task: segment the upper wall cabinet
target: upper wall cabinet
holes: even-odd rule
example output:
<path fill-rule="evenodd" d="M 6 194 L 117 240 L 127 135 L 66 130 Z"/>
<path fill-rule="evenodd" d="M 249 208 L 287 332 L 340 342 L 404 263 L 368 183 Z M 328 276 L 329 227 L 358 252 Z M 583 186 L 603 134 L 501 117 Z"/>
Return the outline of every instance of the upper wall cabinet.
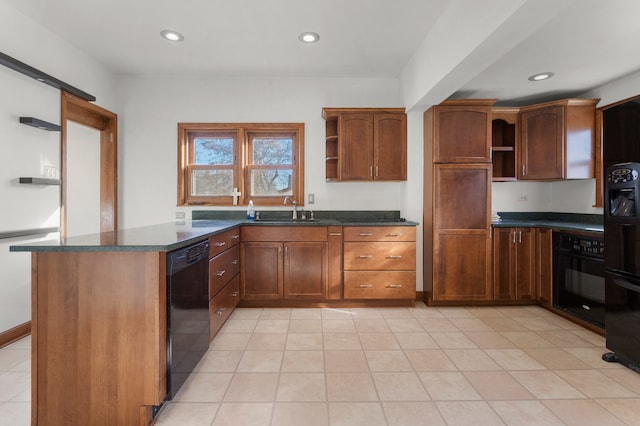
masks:
<path fill-rule="evenodd" d="M 517 178 L 516 174 L 518 129 L 519 108 L 511 108 L 497 107 L 492 110 L 492 122 L 491 151 L 493 167 L 493 181 L 513 181 Z"/>
<path fill-rule="evenodd" d="M 326 181 L 385 181 L 406 180 L 407 146 L 407 126 L 406 115 L 403 108 L 323 108 L 322 115 L 326 122 Z"/>
<path fill-rule="evenodd" d="M 491 118 L 492 106 L 496 99 L 465 99 L 463 100 L 452 100 L 446 101 L 437 106 L 433 107 L 433 138 L 435 142 L 433 148 L 433 163 L 491 163 Z"/>
<path fill-rule="evenodd" d="M 598 99 L 567 99 L 520 108 L 520 138 L 518 154 L 518 178 L 529 180 L 553 180 L 594 178 L 594 170 L 595 105 Z"/>

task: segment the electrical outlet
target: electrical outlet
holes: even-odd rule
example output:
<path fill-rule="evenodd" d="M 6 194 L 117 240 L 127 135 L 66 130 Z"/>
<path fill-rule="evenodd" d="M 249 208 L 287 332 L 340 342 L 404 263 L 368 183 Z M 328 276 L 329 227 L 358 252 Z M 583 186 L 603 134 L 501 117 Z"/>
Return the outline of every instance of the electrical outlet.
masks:
<path fill-rule="evenodd" d="M 526 194 L 521 194 L 519 195 L 518 196 L 518 201 L 524 202 L 528 201 L 528 195 Z"/>
<path fill-rule="evenodd" d="M 184 220 L 186 217 L 186 213 L 184 212 L 175 212 L 175 219 L 180 220 L 180 219 Z"/>
<path fill-rule="evenodd" d="M 314 204 L 315 202 L 315 195 L 314 193 L 310 193 L 309 195 L 308 193 L 308 203 L 310 204 Z"/>

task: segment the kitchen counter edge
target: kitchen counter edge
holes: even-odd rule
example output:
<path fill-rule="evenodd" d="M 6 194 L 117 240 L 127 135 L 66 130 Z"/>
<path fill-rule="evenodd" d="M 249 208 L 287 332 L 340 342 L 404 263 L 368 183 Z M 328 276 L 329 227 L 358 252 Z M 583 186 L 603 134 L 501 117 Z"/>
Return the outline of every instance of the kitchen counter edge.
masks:
<path fill-rule="evenodd" d="M 281 227 L 296 226 L 418 226 L 418 222 L 408 221 L 343 221 L 327 219 L 312 221 L 298 221 L 294 222 L 278 221 L 218 220 L 186 220 L 126 229 L 115 231 L 71 237 L 64 240 L 57 239 L 25 244 L 11 245 L 8 249 L 13 252 L 167 252 L 179 249 L 205 240 L 210 237 L 233 229 L 242 226 L 276 226 Z"/>

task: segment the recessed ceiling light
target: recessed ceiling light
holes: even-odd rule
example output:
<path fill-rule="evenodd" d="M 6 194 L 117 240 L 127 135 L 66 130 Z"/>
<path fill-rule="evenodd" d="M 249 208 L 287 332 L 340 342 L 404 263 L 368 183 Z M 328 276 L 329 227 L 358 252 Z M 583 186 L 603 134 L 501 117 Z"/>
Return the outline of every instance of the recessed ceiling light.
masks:
<path fill-rule="evenodd" d="M 302 32 L 298 37 L 299 40 L 304 43 L 313 43 L 317 42 L 320 38 L 320 37 L 317 33 L 311 32 Z"/>
<path fill-rule="evenodd" d="M 164 38 L 168 40 L 176 42 L 180 42 L 184 40 L 184 36 L 181 34 L 175 31 L 171 30 L 164 30 L 160 33 L 163 38 Z"/>
<path fill-rule="evenodd" d="M 548 79 L 554 76 L 554 72 L 545 72 L 541 73 L 535 74 L 529 77 L 528 80 L 533 81 L 540 81 Z"/>

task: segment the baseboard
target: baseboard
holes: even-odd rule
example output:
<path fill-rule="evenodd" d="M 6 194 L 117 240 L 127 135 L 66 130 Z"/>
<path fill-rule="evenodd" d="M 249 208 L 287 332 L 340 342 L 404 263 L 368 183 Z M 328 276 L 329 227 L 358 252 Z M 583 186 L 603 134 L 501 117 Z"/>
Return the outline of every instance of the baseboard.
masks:
<path fill-rule="evenodd" d="M 31 322 L 29 321 L 3 332 L 0 332 L 0 348 L 5 346 L 30 334 L 31 332 Z"/>

